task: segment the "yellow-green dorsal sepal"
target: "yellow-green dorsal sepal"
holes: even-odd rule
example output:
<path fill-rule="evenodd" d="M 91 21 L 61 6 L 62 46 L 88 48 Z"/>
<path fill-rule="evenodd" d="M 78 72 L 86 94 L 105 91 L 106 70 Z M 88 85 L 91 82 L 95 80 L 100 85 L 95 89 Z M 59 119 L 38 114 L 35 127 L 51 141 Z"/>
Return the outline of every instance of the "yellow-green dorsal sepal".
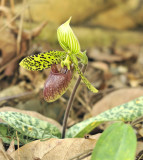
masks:
<path fill-rule="evenodd" d="M 49 51 L 51 52 L 46 52 L 35 55 L 29 56 L 25 58 L 20 62 L 20 66 L 21 66 L 26 69 L 34 71 L 42 70 L 48 68 L 50 68 L 52 64 L 60 64 L 62 60 L 63 60 L 67 57 L 66 56 L 67 53 L 63 51 Z"/>
<path fill-rule="evenodd" d="M 74 56 L 70 56 L 71 59 L 74 65 L 76 71 L 77 71 L 81 78 L 84 83 L 85 83 L 89 90 L 90 90 L 94 93 L 97 93 L 98 91 L 86 78 L 82 72 L 81 72 L 79 67 L 78 66 L 78 61 L 76 57 Z"/>
<path fill-rule="evenodd" d="M 58 28 L 57 33 L 58 40 L 62 48 L 67 52 L 75 53 L 76 54 L 80 52 L 80 45 L 77 38 L 76 37 L 69 24 L 71 19 L 71 16 L 70 19 L 63 24 Z"/>

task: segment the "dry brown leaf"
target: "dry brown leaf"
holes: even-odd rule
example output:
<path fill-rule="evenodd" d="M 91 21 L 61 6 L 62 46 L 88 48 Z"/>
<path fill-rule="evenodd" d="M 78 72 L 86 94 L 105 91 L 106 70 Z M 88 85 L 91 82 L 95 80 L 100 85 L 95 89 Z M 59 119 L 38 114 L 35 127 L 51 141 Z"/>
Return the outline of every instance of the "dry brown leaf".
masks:
<path fill-rule="evenodd" d="M 138 143 L 137 141 L 137 146 L 136 155 L 140 154 L 140 152 L 143 152 L 143 142 L 139 141 Z"/>
<path fill-rule="evenodd" d="M 13 22 L 9 24 L 9 20 L 10 22 L 12 20 L 13 16 L 11 11 L 9 8 L 2 6 L 4 7 L 0 7 L 0 11 L 5 15 L 4 17 L 0 19 L 0 28 L 1 26 L 0 35 L 0 49 L 1 53 L 0 58 L 1 58 L 0 63 L 1 68 L 0 72 L 4 70 L 5 70 L 3 74 L 5 75 L 3 76 L 11 76 L 14 74 L 15 70 L 18 65 L 18 61 L 29 49 L 29 41 L 35 37 L 39 35 L 39 34 L 46 25 L 47 23 L 47 21 L 44 22 L 37 27 L 35 28 L 31 31 L 26 31 L 22 29 L 19 43 L 19 46 L 18 47 L 18 41 L 19 33 L 20 28 L 14 23 L 16 21 L 12 21 Z M 20 53 L 18 56 L 17 52 L 19 47 Z M 4 25 L 8 26 L 8 28 L 6 27 L 3 28 Z"/>
<path fill-rule="evenodd" d="M 10 62 L 16 55 L 16 39 L 15 35 L 10 31 L 12 30 L 6 27 L 4 29 L 0 31 L 0 48 L 2 59 L 2 61 L 1 61 L 0 65 L 2 68 L 5 64 L 9 63 L 6 68 L 5 72 L 4 73 L 5 76 L 10 76 L 14 74 L 16 66 L 16 62 L 14 62 L 10 63 Z M 9 8 L 5 7 L 0 7 L 0 11 L 5 15 L 6 15 L 6 17 L 4 21 L 3 20 L 1 17 L 0 22 L 0 26 L 1 28 L 6 24 L 4 23 L 9 23 L 10 19 L 11 21 L 12 15 L 12 14 Z M 14 23 L 12 23 L 9 25 L 15 27 Z"/>
<path fill-rule="evenodd" d="M 140 88 L 125 88 L 114 91 L 103 98 L 99 101 L 93 106 L 92 115 L 95 116 L 107 110 L 119 105 L 123 104 L 127 102 L 143 95 L 143 90 L 140 86 Z"/>
<path fill-rule="evenodd" d="M 99 134 L 98 134 L 91 139 L 79 138 L 75 138 L 61 139 L 57 139 L 53 138 L 45 141 L 42 141 L 38 140 L 27 144 L 20 148 L 19 151 L 20 159 L 23 160 L 63 160 L 68 160 L 78 155 L 87 151 L 88 150 L 93 149 L 96 143 L 98 138 L 99 138 Z M 18 150 L 17 150 L 10 156 L 16 160 L 18 160 Z M 91 158 L 89 157 L 88 157 L 83 160 L 88 160 Z"/>
<path fill-rule="evenodd" d="M 112 55 L 104 53 L 101 53 L 99 50 L 95 49 L 91 49 L 88 54 L 89 58 L 96 59 L 94 60 L 101 61 L 105 61 L 110 63 L 113 62 L 119 62 L 123 60 L 121 56 L 116 55 Z"/>
<path fill-rule="evenodd" d="M 0 108 L 0 112 L 9 111 L 19 112 L 25 114 L 29 115 L 30 116 L 36 117 L 37 118 L 48 122 L 56 126 L 61 130 L 61 125 L 56 121 L 50 118 L 44 116 L 39 113 L 38 113 L 34 111 L 29 111 L 17 109 L 10 107 L 2 107 L 4 108 Z"/>
<path fill-rule="evenodd" d="M 8 62 L 9 61 L 13 58 L 16 51 L 16 40 L 14 36 L 10 31 L 11 30 L 6 29 L 2 32 L 0 32 L 0 47 L 2 56 L 2 60 L 3 60 L 1 64 L 0 65 L 1 66 Z M 3 36 L 4 35 L 6 36 Z"/>
<path fill-rule="evenodd" d="M 16 95 L 26 92 L 26 89 L 25 91 L 24 86 L 19 84 L 20 85 L 14 85 L 7 88 L 6 88 L 0 92 L 0 98 L 10 96 Z"/>
<path fill-rule="evenodd" d="M 9 147 L 6 152 L 9 156 L 11 154 L 15 151 L 14 140 L 12 140 Z"/>
<path fill-rule="evenodd" d="M 109 73 L 109 68 L 107 64 L 103 62 L 91 62 L 90 65 L 95 68 L 99 69 L 105 72 L 105 73 Z"/>
<path fill-rule="evenodd" d="M 128 60 L 132 58 L 136 58 L 137 57 L 137 53 L 138 53 L 136 49 L 136 53 L 134 50 L 133 52 L 131 48 L 128 48 L 128 50 L 123 50 L 123 48 L 117 47 L 115 51 L 115 54 L 111 54 L 109 51 L 109 53 L 105 51 L 101 51 L 95 48 L 90 49 L 89 53 L 88 54 L 89 58 L 91 58 L 98 61 L 104 61 L 109 63 L 116 62 L 120 62 L 126 60 Z"/>
<path fill-rule="evenodd" d="M 143 128 L 140 128 L 138 131 L 139 134 L 142 138 L 143 136 Z"/>
<path fill-rule="evenodd" d="M 0 138 L 0 160 L 9 160 L 9 159 L 7 155 L 3 146 L 2 140 Z"/>
<path fill-rule="evenodd" d="M 113 90 L 116 90 L 113 88 L 123 88 L 127 87 L 128 80 L 127 79 L 126 75 L 124 74 L 120 75 L 118 75 L 110 77 L 111 78 L 107 81 L 106 82 L 106 86 L 108 86 L 112 87 Z"/>
<path fill-rule="evenodd" d="M 43 78 L 43 74 L 40 74 L 40 73 L 36 71 L 32 71 L 26 70 L 22 67 L 21 66 L 19 71 L 20 73 L 20 78 L 22 78 L 27 77 L 32 83 L 32 84 L 36 90 L 37 91 L 38 91 L 43 88 L 45 82 L 45 78 Z M 50 71 L 49 69 L 48 72 Z M 47 70 L 46 71 L 47 73 Z"/>

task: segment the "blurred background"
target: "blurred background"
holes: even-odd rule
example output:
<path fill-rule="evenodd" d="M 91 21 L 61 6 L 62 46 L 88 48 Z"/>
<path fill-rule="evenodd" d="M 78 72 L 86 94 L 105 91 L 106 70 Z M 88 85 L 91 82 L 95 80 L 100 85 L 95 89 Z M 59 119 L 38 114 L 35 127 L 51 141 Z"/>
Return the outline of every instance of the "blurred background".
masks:
<path fill-rule="evenodd" d="M 26 56 L 36 54 L 44 51 L 55 50 L 62 50 L 58 42 L 56 33 L 58 26 L 59 26 L 72 16 L 71 26 L 77 37 L 80 43 L 82 51 L 87 50 L 87 54 L 89 58 L 89 64 L 85 75 L 94 86 L 100 90 L 98 94 L 91 93 L 83 83 L 79 86 L 68 123 L 68 127 L 82 120 L 98 114 L 106 110 L 143 95 L 143 10 L 143 1 L 141 0 L 85 0 L 27 0 L 0 0 L 0 84 L 0 107 L 4 107 L 5 110 L 12 110 L 19 109 L 38 112 L 47 117 L 53 118 L 60 123 L 62 123 L 63 116 L 69 97 L 78 75 L 76 75 L 68 91 L 58 100 L 52 103 L 48 103 L 44 101 L 42 92 L 44 83 L 50 71 L 47 69 L 39 72 L 33 71 L 28 71 L 19 66 L 19 62 Z"/>

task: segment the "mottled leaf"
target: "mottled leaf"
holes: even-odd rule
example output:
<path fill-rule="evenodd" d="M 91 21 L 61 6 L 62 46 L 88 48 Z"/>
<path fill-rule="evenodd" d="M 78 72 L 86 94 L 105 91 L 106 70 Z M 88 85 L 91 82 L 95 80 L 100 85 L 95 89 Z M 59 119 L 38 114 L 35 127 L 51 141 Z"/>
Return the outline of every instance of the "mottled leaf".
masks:
<path fill-rule="evenodd" d="M 90 90 L 94 93 L 97 93 L 98 91 L 86 78 L 82 72 L 80 70 L 78 66 L 78 62 L 75 56 L 70 55 L 70 57 L 72 61 L 74 64 L 75 70 L 77 71 L 81 78 L 84 83 L 85 83 L 89 90 Z"/>
<path fill-rule="evenodd" d="M 135 132 L 131 126 L 122 122 L 117 122 L 108 127 L 102 134 L 98 140 L 93 151 L 92 155 L 91 160 L 133 160 L 135 159 L 136 147 L 137 142 Z"/>
<path fill-rule="evenodd" d="M 128 121 L 132 121 L 136 119 L 141 116 L 143 116 L 143 96 L 142 96 L 138 98 L 129 102 L 111 109 L 104 112 L 95 117 L 93 117 L 84 121 L 81 122 L 71 127 L 68 131 L 66 135 L 66 137 L 83 137 L 83 136 L 91 131 L 100 124 L 106 121 L 122 121 L 126 122 Z"/>
<path fill-rule="evenodd" d="M 20 65 L 26 69 L 34 71 L 42 70 L 48 68 L 50 68 L 52 64 L 60 64 L 60 63 L 64 58 L 65 60 L 66 54 L 66 52 L 62 51 L 49 51 L 51 52 L 46 52 L 31 56 L 24 58 L 20 63 Z"/>
<path fill-rule="evenodd" d="M 13 128 L 17 131 L 26 136 L 31 137 L 37 139 L 50 138 L 55 137 L 59 137 L 61 136 L 60 132 L 58 128 L 52 124 L 48 123 L 50 122 L 43 121 L 39 119 L 20 113 L 16 112 L 12 112 L 8 111 L 10 112 L 0 112 L 0 118 L 4 120 L 7 123 Z"/>
<path fill-rule="evenodd" d="M 10 144 L 13 139 L 16 145 L 17 143 L 17 139 L 18 139 L 20 144 L 25 144 L 30 142 L 36 139 L 32 138 L 31 138 L 22 134 L 19 132 L 18 132 L 13 128 L 6 123 L 0 123 L 0 137 L 3 141 L 5 143 Z"/>

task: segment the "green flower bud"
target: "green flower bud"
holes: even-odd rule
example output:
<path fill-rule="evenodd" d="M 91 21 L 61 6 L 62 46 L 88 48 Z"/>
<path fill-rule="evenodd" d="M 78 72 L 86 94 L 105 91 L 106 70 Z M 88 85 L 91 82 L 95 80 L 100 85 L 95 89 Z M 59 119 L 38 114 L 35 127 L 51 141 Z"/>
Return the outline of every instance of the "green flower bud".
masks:
<path fill-rule="evenodd" d="M 62 48 L 67 52 L 75 53 L 75 54 L 80 52 L 80 45 L 77 38 L 76 37 L 71 28 L 69 24 L 71 19 L 71 16 L 70 19 L 63 24 L 58 28 L 57 33 L 58 40 Z"/>

